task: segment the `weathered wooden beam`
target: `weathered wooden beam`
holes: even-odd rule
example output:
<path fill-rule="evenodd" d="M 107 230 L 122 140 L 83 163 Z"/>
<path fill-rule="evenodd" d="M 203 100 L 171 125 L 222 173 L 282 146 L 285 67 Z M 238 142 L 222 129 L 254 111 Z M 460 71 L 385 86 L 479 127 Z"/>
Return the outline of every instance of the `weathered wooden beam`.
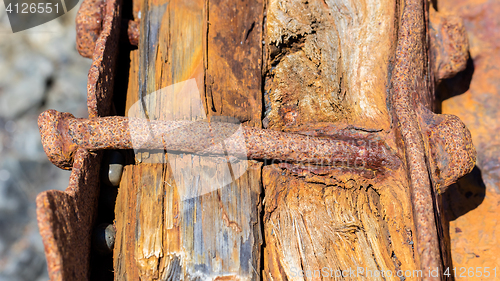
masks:
<path fill-rule="evenodd" d="M 193 155 L 179 155 L 137 151 L 136 164 L 125 167 L 115 209 L 117 234 L 114 254 L 115 280 L 202 278 L 257 279 L 260 273 L 260 183 L 261 163 L 247 161 L 231 164 Z M 242 1 L 249 8 L 244 11 L 236 8 L 243 4 L 230 1 L 143 1 L 141 10 L 141 34 L 138 50 L 131 53 L 130 77 L 127 98 L 127 115 L 164 120 L 196 120 L 220 116 L 236 118 L 245 125 L 260 127 L 260 60 L 262 56 L 261 39 L 263 7 L 261 2 Z"/>
<path fill-rule="evenodd" d="M 266 123 L 273 129 L 297 132 L 326 129 L 331 124 L 386 139 L 390 146 L 401 157 L 402 151 L 393 131 L 392 118 L 386 103 L 389 76 L 396 44 L 399 8 L 393 1 L 346 1 L 339 3 L 316 1 L 299 2 L 274 0 L 268 3 L 266 37 Z M 397 272 L 420 269 L 414 255 L 415 231 L 408 179 L 404 168 L 394 170 L 387 179 L 358 177 L 355 169 L 324 173 L 296 172 L 272 165 L 263 167 L 263 181 L 265 192 L 265 225 L 264 280 L 319 280 L 326 277 L 334 280 L 367 278 L 371 280 L 398 280 Z M 381 273 L 393 272 L 393 277 L 381 277 Z"/>

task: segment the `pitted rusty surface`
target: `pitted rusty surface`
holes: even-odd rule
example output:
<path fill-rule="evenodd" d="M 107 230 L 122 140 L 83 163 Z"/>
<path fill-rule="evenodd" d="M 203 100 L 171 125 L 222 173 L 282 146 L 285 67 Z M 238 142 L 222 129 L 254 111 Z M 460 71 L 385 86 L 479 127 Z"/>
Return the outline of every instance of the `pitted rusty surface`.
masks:
<path fill-rule="evenodd" d="M 97 41 L 103 29 L 105 29 L 104 23 L 107 6 L 106 8 L 107 3 L 103 0 L 84 0 L 81 5 L 77 14 L 76 21 L 76 30 L 77 34 L 76 39 L 77 49 L 80 54 L 84 57 L 93 59 L 93 57 Z M 127 33 L 127 37 L 131 45 L 137 46 L 139 39 L 139 20 L 126 20 L 123 27 Z"/>
<path fill-rule="evenodd" d="M 152 121 L 138 118 L 112 117 L 88 119 L 78 119 L 68 113 L 61 113 L 51 110 L 40 115 L 39 123 L 44 149 L 49 158 L 56 166 L 66 169 L 71 169 L 73 155 L 78 148 L 95 150 L 106 149 L 158 149 L 210 155 L 220 155 L 229 154 L 233 156 L 254 159 L 269 159 L 284 162 L 282 166 L 301 174 L 306 171 L 316 174 L 327 174 L 336 168 L 346 168 L 367 178 L 374 178 L 376 172 L 393 170 L 399 166 L 399 161 L 380 137 L 376 137 L 373 132 L 363 132 L 351 127 L 327 126 L 298 133 L 286 133 L 270 130 L 241 127 L 237 124 L 217 122 L 163 121 Z M 456 116 L 436 115 L 430 112 L 420 112 L 430 148 L 431 177 L 437 190 L 444 188 L 472 170 L 475 162 L 475 150 L 471 143 L 470 133 Z"/>
<path fill-rule="evenodd" d="M 98 184 L 100 156 L 94 153 L 90 153 L 84 150 L 77 150 L 68 188 L 64 191 L 51 190 L 40 193 L 36 198 L 38 224 L 44 247 L 47 260 L 48 271 L 50 280 L 73 280 L 78 281 L 89 280 L 90 274 L 90 236 L 96 213 L 99 190 Z"/>
<path fill-rule="evenodd" d="M 105 149 L 159 149 L 192 153 L 204 155 L 230 155 L 237 157 L 256 159 L 269 159 L 285 162 L 331 166 L 345 166 L 360 169 L 367 169 L 380 172 L 397 168 L 399 162 L 383 141 L 364 136 L 350 137 L 346 134 L 341 140 L 329 137 L 316 137 L 247 127 L 229 123 L 216 122 L 164 121 L 122 117 L 118 116 L 88 119 L 77 119 L 68 113 L 60 113 L 53 110 L 48 110 L 39 116 L 39 126 L 45 151 L 51 161 L 60 168 L 66 169 L 71 168 L 72 156 L 77 148 L 82 148 L 94 150 Z"/>
<path fill-rule="evenodd" d="M 103 10 L 105 6 L 104 0 L 84 0 L 79 9 L 76 18 L 76 30 L 77 34 L 76 39 L 77 50 L 83 57 L 92 58 L 97 40 L 102 30 Z"/>
<path fill-rule="evenodd" d="M 417 0 L 409 0 L 406 4 L 402 19 L 402 26 L 399 31 L 398 46 L 396 53 L 395 70 L 392 79 L 392 91 L 391 100 L 405 147 L 406 157 L 406 162 L 408 166 L 411 184 L 413 212 L 416 223 L 417 241 L 416 247 L 421 269 L 438 268 L 438 276 L 428 276 L 429 272 L 424 273 L 424 280 L 441 280 L 442 259 L 438 237 L 438 227 L 435 220 L 435 205 L 431 182 L 438 191 L 455 181 L 460 177 L 471 171 L 475 164 L 476 153 L 471 141 L 470 133 L 457 116 L 443 115 L 436 115 L 427 111 L 424 106 L 428 106 L 425 97 L 429 89 L 427 85 L 432 81 L 425 80 L 430 76 L 425 73 L 427 58 L 424 52 L 425 32 L 424 14 L 423 9 L 424 3 Z M 465 65 L 467 58 L 464 54 L 467 46 L 461 25 L 455 21 L 449 20 L 433 26 L 441 30 L 431 32 L 434 42 L 434 48 L 441 52 L 435 59 L 436 73 L 438 79 L 454 74 Z M 430 179 L 426 163 L 426 155 L 429 159 L 430 171 Z M 440 39 L 443 46 L 439 46 L 434 39 Z M 418 116 L 423 120 L 420 124 Z M 428 151 L 424 145 L 428 143 Z M 416 109 L 422 109 L 417 114 Z M 423 134 L 428 138 L 424 139 Z M 420 95 L 416 93 L 425 93 Z"/>
<path fill-rule="evenodd" d="M 450 238 L 453 263 L 454 267 L 493 268 L 500 263 L 499 255 L 500 249 L 500 225 L 497 218 L 500 211 L 500 134 L 500 82 L 500 51 L 500 2 L 493 0 L 480 1 L 474 0 L 438 0 L 439 11 L 459 15 L 463 20 L 468 36 L 470 48 L 470 58 L 466 71 L 459 73 L 456 77 L 443 81 L 439 95 L 448 98 L 442 102 L 442 113 L 457 115 L 469 127 L 477 153 L 477 168 L 468 176 L 451 187 L 444 195 L 449 208 L 445 213 L 450 219 Z"/>
<path fill-rule="evenodd" d="M 75 160 L 72 164 L 72 171 L 68 188 L 64 192 L 58 191 L 47 191 L 40 194 L 37 198 L 37 218 L 47 259 L 48 273 L 51 280 L 90 280 L 90 256 L 91 232 L 97 212 L 97 200 L 99 193 L 99 187 L 98 183 L 100 162 L 100 154 L 92 153 L 82 149 L 72 151 Z M 116 28 L 120 22 L 120 1 L 111 0 L 107 1 L 85 1 L 82 5 L 77 18 L 78 48 L 82 55 L 94 59 L 89 74 L 88 86 L 89 116 L 108 115 L 111 109 L 114 66 L 118 48 L 117 44 L 119 32 Z M 53 147 L 59 145 L 54 143 Z"/>
<path fill-rule="evenodd" d="M 425 158 L 424 142 L 420 131 L 414 101 L 419 102 L 419 92 L 427 91 L 424 69 L 427 59 L 424 53 L 425 32 L 424 11 L 424 1 L 416 0 L 408 0 L 405 4 L 398 36 L 398 46 L 396 51 L 395 66 L 392 78 L 392 89 L 390 97 L 405 147 L 406 163 L 408 167 L 411 185 L 413 213 L 415 221 L 417 243 L 416 244 L 417 258 L 420 262 L 420 268 L 425 272 L 423 280 L 441 280 L 441 259 L 439 247 L 438 235 L 434 213 L 433 195 L 431 191 L 431 184 L 428 173 Z M 438 277 L 431 277 L 425 269 L 438 268 Z"/>
<path fill-rule="evenodd" d="M 468 41 L 466 31 L 461 18 L 453 15 L 439 13 L 430 8 L 429 22 L 430 43 L 431 50 L 430 54 L 432 58 L 434 73 L 436 77 L 436 80 L 440 80 L 452 77 L 459 72 L 465 70 L 469 56 L 468 51 Z"/>
<path fill-rule="evenodd" d="M 410 0 L 405 10 L 402 27 L 399 34 L 398 51 L 393 79 L 393 93 L 391 100 L 401 127 L 412 184 L 413 204 L 417 226 L 417 249 L 422 260 L 421 265 L 422 270 L 439 263 L 439 249 L 434 237 L 436 233 L 429 179 L 425 165 L 425 150 L 419 126 L 411 100 L 415 93 L 423 88 L 412 88 L 415 80 L 421 84 L 424 79 L 421 74 L 414 75 L 413 71 L 424 68 L 418 64 L 426 61 L 422 54 L 416 54 L 415 50 L 422 50 L 423 31 L 422 4 L 415 0 Z M 337 160 L 341 161 L 363 159 L 367 161 L 367 168 L 378 171 L 397 166 L 399 162 L 388 149 L 382 140 L 366 138 L 350 129 L 338 134 L 333 130 L 305 132 L 308 136 L 260 130 L 253 130 L 243 127 L 247 153 L 247 157 L 261 159 L 275 159 L 292 162 L 303 162 L 317 164 L 333 163 Z M 84 125 L 81 120 L 54 124 L 55 131 L 50 135 L 42 135 L 45 151 L 58 167 L 78 169 L 78 151 L 74 165 L 71 159 L 78 147 L 91 149 L 102 148 L 135 148 L 128 132 L 129 125 L 113 117 L 104 122 L 88 119 Z M 94 61 L 89 74 L 88 99 L 89 115 L 93 117 L 109 115 L 111 105 L 114 69 L 118 47 L 119 21 L 119 2 L 109 1 L 105 5 L 106 14 L 102 30 L 95 48 Z M 446 119 L 441 123 L 433 123 L 434 127 L 426 132 L 428 137 L 432 157 L 438 159 L 443 152 L 448 155 L 462 155 L 460 159 L 471 159 L 471 150 L 467 148 L 467 135 L 461 130 L 459 121 L 453 118 Z M 435 182 L 443 186 L 466 171 L 471 161 L 461 162 L 452 167 L 444 167 L 444 160 L 436 160 L 433 167 Z M 47 256 L 52 256 L 49 268 L 50 275 L 69 270 L 63 267 L 75 267 L 74 261 L 63 262 L 69 255 L 58 248 L 46 246 Z M 173 149 L 183 149 L 198 151 L 207 148 L 206 144 L 220 143 L 220 139 L 204 143 L 192 137 L 192 131 L 183 132 L 192 143 L 176 143 L 184 138 L 176 131 L 169 140 L 181 146 Z M 62 223 L 51 228 L 45 227 L 44 243 L 62 243 L 54 238 L 66 225 Z M 143 127 L 145 137 L 162 135 L 163 130 L 149 124 Z M 167 143 L 153 142 L 145 139 L 146 148 L 172 149 Z M 132 45 L 138 31 L 134 26 L 134 21 L 128 21 L 127 32 Z M 217 145 L 210 148 L 209 154 L 226 154 L 228 147 Z M 46 225 L 52 224 L 54 218 L 39 211 L 39 220 Z M 215 127 L 218 136 L 227 136 L 236 129 L 223 125 L 219 133 Z M 290 170 L 300 173 L 303 167 L 288 163 L 284 163 Z M 87 236 L 82 235 L 80 242 L 75 242 L 86 251 Z M 48 204 L 45 209 L 60 212 L 60 207 Z M 198 133 L 202 138 L 207 139 L 206 128 Z M 88 29 L 95 33 L 97 25 L 87 24 Z M 319 168 L 314 171 L 318 174 L 329 173 Z M 52 121 L 45 119 L 44 127 L 49 125 Z M 232 147 L 228 148 L 239 152 L 240 147 Z M 74 200 L 88 199 L 83 195 Z M 373 149 L 365 143 L 376 144 Z M 104 131 L 99 128 L 113 125 Z M 61 138 L 65 138 L 71 142 L 61 142 Z M 83 218 L 87 219 L 89 215 L 85 213 Z"/>
<path fill-rule="evenodd" d="M 476 159 L 476 151 L 472 141 L 471 134 L 464 124 L 457 116 L 444 114 L 437 114 L 420 112 L 423 122 L 423 128 L 427 136 L 428 140 L 430 158 L 431 172 L 434 187 L 439 194 L 443 193 L 447 187 L 465 175 L 471 172 L 475 165 Z"/>
<path fill-rule="evenodd" d="M 93 56 L 93 61 L 88 75 L 87 92 L 87 104 L 89 112 L 89 117 L 106 116 L 110 114 L 112 102 L 114 82 L 114 77 L 116 62 L 118 54 L 118 49 L 121 21 L 121 0 L 107 0 L 103 8 L 105 12 L 103 19 L 103 27 L 96 44 Z"/>

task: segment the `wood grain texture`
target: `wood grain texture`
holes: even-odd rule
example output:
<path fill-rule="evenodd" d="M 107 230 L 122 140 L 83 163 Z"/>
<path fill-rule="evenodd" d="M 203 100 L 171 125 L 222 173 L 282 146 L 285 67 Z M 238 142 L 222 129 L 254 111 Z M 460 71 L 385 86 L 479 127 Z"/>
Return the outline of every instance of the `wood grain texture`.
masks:
<path fill-rule="evenodd" d="M 398 271 L 414 270 L 411 223 L 411 206 L 401 196 L 409 197 L 403 182 L 386 181 L 379 185 L 361 185 L 355 180 L 342 181 L 326 184 L 298 176 L 274 166 L 266 166 L 263 171 L 263 183 L 266 189 L 265 210 L 265 232 L 266 242 L 264 267 L 265 273 L 264 280 L 319 280 L 323 279 L 342 280 L 358 280 L 364 278 L 371 280 L 400 280 L 396 275 Z M 394 276 L 382 278 L 381 274 L 391 272 Z M 405 177 L 400 173 L 394 176 Z"/>
<path fill-rule="evenodd" d="M 400 159 L 404 159 L 403 146 L 387 106 L 390 70 L 393 66 L 400 9 L 398 2 L 388 1 L 303 1 L 269 0 L 267 8 L 267 25 L 265 29 L 265 111 L 264 127 L 285 131 L 306 132 L 314 129 L 324 133 L 330 125 L 362 131 L 385 140 Z M 265 190 L 265 204 L 264 229 L 266 245 L 264 251 L 264 280 L 357 280 L 361 278 L 372 280 L 399 280 L 398 273 L 420 269 L 414 253 L 415 231 L 408 178 L 405 165 L 386 176 L 369 179 L 357 176 L 354 168 L 319 174 L 313 172 L 295 173 L 274 164 L 263 168 L 263 183 Z M 392 272 L 392 277 L 382 277 L 381 272 Z M 341 276 L 343 270 L 349 276 Z M 348 270 L 356 271 L 353 276 Z"/>
<path fill-rule="evenodd" d="M 394 53 L 397 28 L 397 1 L 309 1 L 269 0 L 267 5 L 266 48 L 266 70 L 268 74 L 266 78 L 266 115 L 269 128 L 280 129 L 307 125 L 307 123 L 343 121 L 373 129 L 386 128 L 391 125 L 385 100 L 390 62 Z"/>
<path fill-rule="evenodd" d="M 262 40 L 263 4 L 262 0 L 252 1 L 234 1 L 217 0 L 209 2 L 209 23 L 207 41 L 206 92 L 207 109 L 210 115 L 237 117 L 241 123 L 251 126 L 261 127 L 262 103 L 261 81 L 262 49 Z"/>
<path fill-rule="evenodd" d="M 257 280 L 260 273 L 260 258 L 261 232 L 259 218 L 260 211 L 261 163 L 250 161 L 228 162 L 224 159 L 150 151 L 135 151 L 135 164 L 125 167 L 115 209 L 117 233 L 114 255 L 115 280 L 190 280 L 194 279 L 241 280 Z M 262 49 L 261 40 L 263 6 L 261 2 L 242 1 L 250 10 L 245 12 L 235 9 L 242 4 L 229 1 L 143 1 L 141 8 L 141 36 L 138 50 L 131 52 L 130 77 L 127 98 L 127 115 L 164 120 L 201 120 L 214 117 L 225 120 L 238 120 L 246 125 L 260 126 L 260 81 Z"/>
<path fill-rule="evenodd" d="M 329 276 L 339 271 L 363 269 L 357 276 L 382 281 L 381 271 L 394 273 L 388 280 L 400 280 L 396 273 L 418 270 L 418 257 L 414 249 L 415 231 L 407 167 L 402 166 L 380 177 L 365 179 L 351 168 L 323 173 L 298 173 L 291 167 L 268 165 L 261 171 L 261 163 L 242 161 L 228 166 L 222 159 L 148 151 L 136 151 L 135 165 L 126 167 L 117 200 L 117 246 L 114 253 L 116 280 L 197 279 L 214 278 L 236 280 L 258 279 L 260 274 L 260 230 L 259 216 L 261 177 L 265 190 L 263 280 L 319 280 L 318 276 L 298 276 L 305 271 L 313 274 L 327 267 Z M 299 132 L 337 127 L 366 133 L 385 140 L 400 159 L 404 159 L 403 143 L 397 136 L 396 124 L 388 109 L 389 76 L 393 62 L 401 7 L 398 2 L 356 1 L 349 2 L 269 0 L 265 3 L 246 1 L 234 3 L 229 1 L 147 1 L 142 4 L 141 35 L 138 51 L 132 52 L 127 109 L 128 115 L 167 120 L 198 120 L 210 118 L 241 122 L 246 125 L 261 126 L 260 118 L 264 109 L 263 127 L 277 130 Z M 265 109 L 260 108 L 262 87 Z M 262 27 L 264 14 L 268 25 Z M 263 73 L 265 85 L 259 84 Z"/>

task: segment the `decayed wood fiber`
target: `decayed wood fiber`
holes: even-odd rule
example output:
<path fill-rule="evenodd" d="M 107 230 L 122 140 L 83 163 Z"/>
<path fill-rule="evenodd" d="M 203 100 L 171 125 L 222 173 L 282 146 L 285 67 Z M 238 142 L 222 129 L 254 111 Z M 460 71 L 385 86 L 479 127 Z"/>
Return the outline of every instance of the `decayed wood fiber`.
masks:
<path fill-rule="evenodd" d="M 366 128 L 379 128 L 388 127 L 389 123 L 385 95 L 390 61 L 395 49 L 396 28 L 395 24 L 396 12 L 396 1 L 309 1 L 269 0 L 267 6 L 266 45 L 266 81 L 265 88 L 266 118 L 264 124 L 271 128 L 283 130 L 285 127 L 304 126 L 308 123 L 323 122 L 346 121 L 354 125 L 361 125 Z"/>
<path fill-rule="evenodd" d="M 115 280 L 182 280 L 208 279 L 223 280 L 247 280 L 258 279 L 260 268 L 261 225 L 259 221 L 261 163 L 242 161 L 231 166 L 231 172 L 239 177 L 220 188 L 213 187 L 227 179 L 228 162 L 192 155 L 156 153 L 150 151 L 136 151 L 135 164 L 125 167 L 115 209 L 117 233 L 114 255 Z M 127 97 L 127 115 L 163 120 L 186 120 L 193 121 L 216 117 L 221 120 L 234 119 L 246 125 L 260 127 L 260 81 L 262 57 L 262 29 L 263 3 L 259 1 L 147 1 L 134 1 L 134 14 L 138 13 L 137 2 L 141 2 L 141 36 L 138 50 L 131 52 L 130 76 Z M 189 90 L 181 91 L 185 85 L 190 85 Z"/>
<path fill-rule="evenodd" d="M 395 275 L 398 270 L 415 270 L 413 255 L 413 240 L 411 227 L 411 206 L 404 200 L 408 195 L 403 182 L 396 182 L 389 179 L 376 186 L 340 175 L 326 184 L 315 179 L 301 177 L 286 170 L 273 166 L 266 166 L 263 170 L 263 184 L 266 188 L 264 223 L 265 227 L 266 247 L 264 251 L 264 280 L 320 280 L 325 277 L 333 277 L 332 280 L 358 280 L 363 277 L 372 280 L 384 280 L 376 271 L 391 272 Z M 338 276 L 339 271 L 349 272 L 351 270 L 357 273 L 349 276 Z M 400 171 L 394 175 L 404 178 L 404 174 Z M 400 280 L 394 276 L 385 280 Z"/>
<path fill-rule="evenodd" d="M 403 159 L 403 143 L 395 137 L 394 124 L 387 108 L 388 77 L 396 47 L 398 16 L 401 10 L 394 1 L 301 1 L 269 0 L 267 7 L 267 24 L 265 28 L 265 117 L 263 125 L 272 129 L 297 132 L 316 131 L 326 135 L 335 133 L 328 128 L 349 123 L 350 128 L 385 139 L 391 148 Z M 403 168 L 392 171 L 389 176 L 370 179 L 357 177 L 356 171 L 348 169 L 317 174 L 267 165 L 263 171 L 263 185 L 265 189 L 265 216 L 264 280 L 320 280 L 325 274 L 318 275 L 318 270 L 344 270 L 364 268 L 364 273 L 347 279 L 367 278 L 374 281 L 383 277 L 370 275 L 366 269 L 391 271 L 419 269 L 414 252 L 415 232 L 409 188 L 409 180 Z M 306 271 L 316 272 L 316 276 L 298 276 Z M 388 280 L 400 280 L 395 275 Z M 342 280 L 341 275 L 332 279 Z"/>

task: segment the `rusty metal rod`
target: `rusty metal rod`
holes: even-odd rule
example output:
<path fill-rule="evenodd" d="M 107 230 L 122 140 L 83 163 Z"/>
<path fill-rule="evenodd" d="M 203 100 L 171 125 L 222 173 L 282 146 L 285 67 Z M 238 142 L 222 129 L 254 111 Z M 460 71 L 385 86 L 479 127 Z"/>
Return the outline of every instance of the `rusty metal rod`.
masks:
<path fill-rule="evenodd" d="M 39 117 L 38 122 L 44 149 L 51 162 L 62 169 L 68 169 L 72 168 L 73 156 L 79 147 L 91 150 L 114 149 L 160 149 L 171 152 L 175 151 L 205 155 L 229 155 L 241 158 L 265 160 L 269 159 L 285 162 L 330 166 L 339 166 L 382 171 L 395 168 L 400 162 L 383 141 L 370 138 L 356 137 L 356 139 L 338 139 L 327 137 L 316 137 L 243 126 L 235 124 L 218 122 L 164 121 L 122 117 L 117 116 L 88 119 L 79 119 L 68 113 L 61 113 L 54 110 L 49 110 L 42 113 Z"/>
<path fill-rule="evenodd" d="M 396 52 L 394 72 L 392 78 L 391 102 L 398 122 L 405 148 L 406 163 L 408 167 L 411 186 L 413 214 L 416 227 L 416 242 L 417 260 L 424 275 L 422 280 L 426 281 L 435 280 L 441 280 L 442 274 L 442 260 L 435 216 L 435 203 L 433 199 L 432 188 L 426 161 L 424 141 L 415 109 L 414 97 L 416 92 L 429 89 L 422 89 L 421 85 L 425 85 L 424 64 L 426 60 L 425 51 L 425 24 L 424 11 L 425 1 L 419 0 L 407 0 L 405 4 L 401 20 L 402 24 L 398 32 L 398 44 Z M 429 271 L 438 269 L 437 276 L 431 276 Z"/>

